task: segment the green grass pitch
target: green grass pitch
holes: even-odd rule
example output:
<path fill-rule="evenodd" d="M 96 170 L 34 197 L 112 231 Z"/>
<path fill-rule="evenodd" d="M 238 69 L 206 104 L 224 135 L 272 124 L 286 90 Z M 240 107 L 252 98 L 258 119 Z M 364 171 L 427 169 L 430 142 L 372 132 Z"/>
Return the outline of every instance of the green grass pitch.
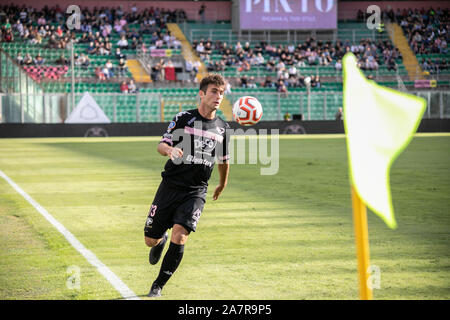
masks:
<path fill-rule="evenodd" d="M 212 193 L 218 181 L 217 167 L 211 179 L 207 202 L 196 232 L 189 237 L 181 265 L 164 289 L 162 299 L 358 299 L 359 295 L 345 139 L 343 135 L 329 136 L 281 136 L 279 170 L 276 175 L 260 176 L 261 164 L 231 164 L 228 187 L 217 202 L 211 201 Z M 159 138 L 51 138 L 45 139 L 0 139 L 0 169 L 13 180 L 71 232 L 141 298 L 145 299 L 150 286 L 159 271 L 160 262 L 155 267 L 148 264 L 148 248 L 144 245 L 143 226 L 166 160 L 155 151 Z M 391 230 L 372 212 L 368 211 L 371 263 L 380 269 L 379 289 L 374 289 L 374 299 L 450 299 L 450 135 L 438 135 L 418 135 L 394 163 L 390 173 L 393 203 L 399 229 Z M 0 178 L 0 299 L 120 299 L 120 294 L 21 196 L 4 180 Z M 79 268 L 79 289 L 68 286 L 71 265 Z"/>

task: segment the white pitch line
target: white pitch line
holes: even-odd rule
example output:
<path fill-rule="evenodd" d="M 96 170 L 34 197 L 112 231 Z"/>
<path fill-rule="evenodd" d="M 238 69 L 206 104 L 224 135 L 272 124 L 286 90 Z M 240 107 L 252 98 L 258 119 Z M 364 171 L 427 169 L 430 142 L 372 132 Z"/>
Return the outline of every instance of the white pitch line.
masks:
<path fill-rule="evenodd" d="M 68 230 L 58 221 L 43 207 L 38 203 L 22 189 L 11 179 L 4 173 L 0 169 L 0 176 L 4 179 L 21 195 L 47 220 L 57 229 L 78 252 L 85 257 L 87 261 L 97 269 L 106 279 L 122 296 L 124 298 L 128 300 L 140 300 L 132 290 L 127 287 L 125 283 L 97 258 L 93 252 L 89 250 Z"/>

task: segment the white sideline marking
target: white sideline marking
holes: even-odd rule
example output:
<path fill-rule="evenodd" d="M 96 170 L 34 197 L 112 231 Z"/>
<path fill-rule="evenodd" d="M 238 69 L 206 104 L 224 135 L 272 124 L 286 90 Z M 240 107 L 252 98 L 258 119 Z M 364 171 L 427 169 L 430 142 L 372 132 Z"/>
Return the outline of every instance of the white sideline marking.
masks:
<path fill-rule="evenodd" d="M 124 298 L 128 300 L 140 300 L 132 290 L 128 288 L 124 282 L 118 277 L 89 250 L 68 230 L 45 209 L 23 190 L 12 180 L 4 173 L 0 169 L 0 176 L 4 179 L 21 195 L 47 220 L 60 232 L 75 249 L 85 257 L 87 261 L 97 269 L 106 279 L 122 296 Z"/>

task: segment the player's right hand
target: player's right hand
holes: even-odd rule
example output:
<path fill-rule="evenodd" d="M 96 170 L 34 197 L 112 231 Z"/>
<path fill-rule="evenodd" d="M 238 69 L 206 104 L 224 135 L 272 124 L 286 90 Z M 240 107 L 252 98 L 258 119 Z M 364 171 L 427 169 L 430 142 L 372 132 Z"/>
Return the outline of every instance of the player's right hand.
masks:
<path fill-rule="evenodd" d="M 178 158 L 182 158 L 183 154 L 183 151 L 179 148 L 173 147 L 170 151 L 169 156 L 172 161 Z"/>

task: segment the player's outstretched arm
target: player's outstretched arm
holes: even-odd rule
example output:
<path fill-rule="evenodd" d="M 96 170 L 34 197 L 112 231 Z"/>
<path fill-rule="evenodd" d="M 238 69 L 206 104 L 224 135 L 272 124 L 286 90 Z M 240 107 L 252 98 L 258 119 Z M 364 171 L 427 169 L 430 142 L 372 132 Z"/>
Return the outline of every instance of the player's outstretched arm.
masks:
<path fill-rule="evenodd" d="M 183 156 L 183 152 L 181 149 L 174 147 L 172 147 L 165 143 L 159 143 L 157 149 L 158 152 L 163 156 L 169 156 L 171 160 L 174 160 L 176 158 L 180 158 Z"/>
<path fill-rule="evenodd" d="M 227 184 L 228 175 L 229 169 L 229 163 L 227 162 L 223 162 L 225 163 L 220 163 L 218 164 L 218 168 L 220 179 L 219 185 L 216 188 L 214 192 L 213 199 L 214 201 L 217 200 L 220 195 L 223 191 Z"/>

